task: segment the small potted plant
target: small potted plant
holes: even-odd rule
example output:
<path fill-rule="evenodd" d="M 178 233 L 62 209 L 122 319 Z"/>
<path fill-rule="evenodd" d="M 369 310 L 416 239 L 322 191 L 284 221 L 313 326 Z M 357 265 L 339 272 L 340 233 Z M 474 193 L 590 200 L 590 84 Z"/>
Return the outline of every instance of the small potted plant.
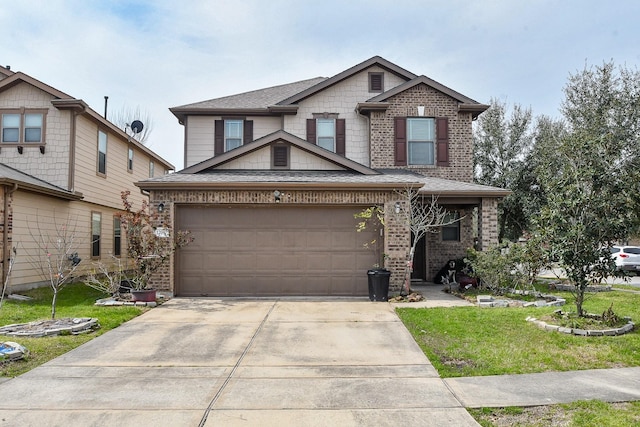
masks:
<path fill-rule="evenodd" d="M 174 235 L 169 224 L 153 228 L 153 224 L 158 222 L 156 217 L 152 216 L 148 211 L 149 205 L 145 199 L 138 210 L 134 210 L 132 204 L 128 199 L 130 192 L 125 191 L 121 193 L 124 209 L 119 215 L 127 240 L 127 251 L 132 267 L 125 275 L 123 282 L 130 286 L 133 300 L 138 301 L 156 301 L 156 290 L 151 287 L 151 279 L 154 273 L 158 270 L 177 248 L 187 245 L 192 241 L 189 231 L 179 231 Z"/>

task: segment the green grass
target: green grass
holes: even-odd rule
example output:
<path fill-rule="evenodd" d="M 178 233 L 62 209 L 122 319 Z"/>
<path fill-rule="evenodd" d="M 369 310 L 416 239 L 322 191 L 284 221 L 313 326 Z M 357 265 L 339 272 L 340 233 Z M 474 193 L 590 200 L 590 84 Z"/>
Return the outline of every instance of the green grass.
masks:
<path fill-rule="evenodd" d="M 65 353 L 139 315 L 148 309 L 130 306 L 114 307 L 98 307 L 93 305 L 96 299 L 104 297 L 100 292 L 81 284 L 71 284 L 59 291 L 56 318 L 75 317 L 90 317 L 99 319 L 100 328 L 93 332 L 77 335 L 70 335 L 36 338 L 22 338 L 0 335 L 0 341 L 15 341 L 29 349 L 29 355 L 27 359 L 11 362 L 0 363 L 0 376 L 9 377 L 17 376 L 58 356 Z M 22 292 L 21 294 L 31 296 L 33 300 L 21 301 L 5 299 L 0 310 L 0 326 L 18 323 L 23 323 L 51 318 L 51 309 L 52 293 L 49 287 Z"/>
<path fill-rule="evenodd" d="M 575 427 L 598 427 L 602 426 L 615 427 L 640 426 L 640 402 L 611 403 L 599 401 L 580 401 L 569 404 L 553 405 L 541 407 L 524 408 L 516 407 L 468 409 L 468 411 L 482 427 L 491 427 L 499 425 L 510 425 L 524 427 L 545 427 L 549 425 L 559 425 Z"/>
<path fill-rule="evenodd" d="M 425 309 L 397 308 L 398 314 L 419 345 L 442 377 L 474 376 L 533 373 L 539 372 L 640 366 L 640 333 L 637 329 L 630 333 L 621 336 L 583 337 L 542 330 L 524 319 L 528 316 L 540 318 L 553 312 L 558 307 L 532 308 L 493 308 L 458 307 L 454 308 L 429 308 Z M 603 313 L 612 303 L 614 312 L 619 316 L 630 316 L 636 323 L 640 322 L 640 294 L 613 291 L 589 295 L 584 305 L 585 311 L 593 313 Z M 568 300 L 563 310 L 576 310 L 571 293 L 551 292 Z"/>

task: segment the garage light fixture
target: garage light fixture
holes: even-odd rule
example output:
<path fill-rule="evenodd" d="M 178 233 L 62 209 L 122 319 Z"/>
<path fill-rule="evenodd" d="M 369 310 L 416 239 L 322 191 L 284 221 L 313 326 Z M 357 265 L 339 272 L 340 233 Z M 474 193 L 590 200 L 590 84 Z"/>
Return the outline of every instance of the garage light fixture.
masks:
<path fill-rule="evenodd" d="M 164 211 L 165 205 L 162 201 L 158 206 L 157 210 L 158 210 L 159 213 L 162 213 Z"/>
<path fill-rule="evenodd" d="M 273 194 L 274 195 L 274 199 L 276 203 L 279 203 L 281 199 L 281 192 L 279 190 L 275 190 Z"/>
<path fill-rule="evenodd" d="M 400 212 L 401 207 L 400 202 L 395 202 L 394 209 L 396 214 L 399 214 Z"/>

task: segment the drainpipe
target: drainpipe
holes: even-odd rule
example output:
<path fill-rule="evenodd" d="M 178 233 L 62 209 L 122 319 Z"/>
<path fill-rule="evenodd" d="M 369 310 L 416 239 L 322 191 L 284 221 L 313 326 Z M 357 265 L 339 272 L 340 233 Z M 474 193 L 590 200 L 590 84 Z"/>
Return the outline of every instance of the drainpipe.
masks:
<path fill-rule="evenodd" d="M 14 182 L 12 190 L 7 187 L 9 186 L 4 186 L 4 202 L 3 245 L 3 257 L 2 280 L 2 284 L 4 284 L 7 278 L 8 272 L 9 262 L 11 254 L 11 250 L 12 249 L 8 248 L 9 242 L 9 217 L 8 213 L 9 207 L 9 198 L 18 188 L 18 184 Z M 9 255 L 7 258 L 7 253 Z"/>

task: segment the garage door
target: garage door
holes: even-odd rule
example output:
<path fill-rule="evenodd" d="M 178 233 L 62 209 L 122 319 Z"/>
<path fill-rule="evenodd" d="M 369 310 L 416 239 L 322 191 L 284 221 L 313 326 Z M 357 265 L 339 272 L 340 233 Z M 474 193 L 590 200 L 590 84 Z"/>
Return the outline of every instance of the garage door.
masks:
<path fill-rule="evenodd" d="M 176 214 L 178 229 L 188 229 L 193 233 L 194 243 L 178 250 L 176 257 L 176 296 L 320 296 L 324 295 L 341 296 L 368 295 L 367 272 L 376 261 L 375 252 L 364 247 L 364 243 L 373 239 L 373 231 L 356 232 L 354 214 L 363 208 L 348 207 L 293 207 L 273 205 L 264 207 L 178 206 Z"/>

